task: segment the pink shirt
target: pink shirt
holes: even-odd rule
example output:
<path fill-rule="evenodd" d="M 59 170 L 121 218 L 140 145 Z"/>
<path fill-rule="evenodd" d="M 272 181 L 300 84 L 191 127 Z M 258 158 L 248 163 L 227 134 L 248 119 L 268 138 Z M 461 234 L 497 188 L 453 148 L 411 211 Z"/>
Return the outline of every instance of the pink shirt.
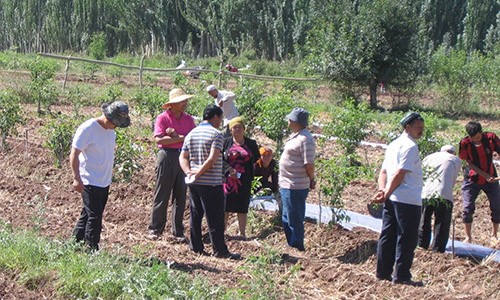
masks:
<path fill-rule="evenodd" d="M 184 113 L 181 114 L 181 118 L 178 120 L 169 108 L 157 117 L 154 128 L 154 137 L 163 137 L 165 134 L 165 130 L 170 127 L 176 130 L 177 134 L 186 136 L 192 129 L 196 127 L 193 117 L 188 114 Z M 180 149 L 184 143 L 182 142 L 172 144 L 168 145 L 157 144 L 159 148 L 165 148 Z"/>

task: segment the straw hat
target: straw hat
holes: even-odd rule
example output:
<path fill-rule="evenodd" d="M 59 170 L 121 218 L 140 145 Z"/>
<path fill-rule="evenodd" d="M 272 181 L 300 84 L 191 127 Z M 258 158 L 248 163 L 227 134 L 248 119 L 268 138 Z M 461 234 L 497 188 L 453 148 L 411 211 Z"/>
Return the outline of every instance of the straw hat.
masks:
<path fill-rule="evenodd" d="M 191 98 L 195 95 L 190 95 L 185 93 L 182 89 L 178 88 L 175 88 L 171 90 L 169 94 L 169 101 L 161 106 L 163 109 L 167 109 L 170 108 L 171 104 L 176 103 L 178 103 Z"/>

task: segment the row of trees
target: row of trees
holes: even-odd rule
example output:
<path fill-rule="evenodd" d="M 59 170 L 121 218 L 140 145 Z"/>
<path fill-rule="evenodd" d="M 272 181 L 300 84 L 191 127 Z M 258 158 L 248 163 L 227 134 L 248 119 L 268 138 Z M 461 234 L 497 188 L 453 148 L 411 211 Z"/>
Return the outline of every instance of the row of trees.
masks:
<path fill-rule="evenodd" d="M 389 35 L 401 34 L 398 29 L 403 24 L 403 34 L 418 34 L 418 48 L 427 52 L 444 43 L 450 46 L 457 45 L 468 52 L 485 49 L 492 43 L 498 41 L 499 13 L 500 3 L 496 0 L 404 0 L 400 1 L 376 0 L 221 0 L 214 1 L 200 0 L 1 0 L 0 5 L 0 50 L 15 49 L 24 52 L 41 52 L 86 51 L 92 35 L 102 32 L 106 35 L 108 56 L 112 56 L 119 52 L 138 53 L 162 51 L 171 54 L 183 53 L 196 57 L 219 55 L 223 53 L 240 54 L 251 53 L 257 58 L 281 60 L 294 56 L 302 56 L 312 45 L 305 47 L 308 36 L 316 25 L 326 28 L 344 28 L 349 18 L 354 17 L 349 26 L 359 27 L 364 18 L 369 18 L 368 23 L 381 23 L 393 31 L 378 31 L 380 27 L 364 28 L 375 38 L 383 38 Z"/>

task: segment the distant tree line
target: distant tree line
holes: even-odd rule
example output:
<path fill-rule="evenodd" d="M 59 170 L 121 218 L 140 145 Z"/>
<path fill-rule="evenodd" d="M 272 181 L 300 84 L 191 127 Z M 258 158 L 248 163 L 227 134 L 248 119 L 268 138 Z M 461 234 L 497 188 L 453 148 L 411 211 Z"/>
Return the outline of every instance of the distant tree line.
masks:
<path fill-rule="evenodd" d="M 314 44 L 306 44 L 313 28 L 341 28 L 346 25 L 348 16 L 354 16 L 355 22 L 363 22 L 370 17 L 372 23 L 380 18 L 384 28 L 398 30 L 401 15 L 405 16 L 407 34 L 418 37 L 415 51 L 430 52 L 442 44 L 471 52 L 475 50 L 482 51 L 499 40 L 500 5 L 497 0 L 405 0 L 398 1 L 378 0 L 169 0 L 1 0 L 0 5 L 0 51 L 9 49 L 24 52 L 85 52 L 94 34 L 105 33 L 107 56 L 113 56 L 121 52 L 134 54 L 163 52 L 163 53 L 188 55 L 194 58 L 224 54 L 240 55 L 245 53 L 254 57 L 272 60 L 283 60 L 293 57 L 303 57 Z M 386 32 L 374 32 L 372 36 L 390 34 Z M 356 28 L 364 24 L 350 23 Z M 365 30 L 379 30 L 379 26 Z"/>

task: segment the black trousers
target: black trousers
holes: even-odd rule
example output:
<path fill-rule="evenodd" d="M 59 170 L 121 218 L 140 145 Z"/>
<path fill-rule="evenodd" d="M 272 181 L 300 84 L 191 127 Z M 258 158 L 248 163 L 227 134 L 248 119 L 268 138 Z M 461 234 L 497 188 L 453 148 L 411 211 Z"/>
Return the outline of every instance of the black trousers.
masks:
<path fill-rule="evenodd" d="M 94 250 L 98 250 L 102 228 L 103 213 L 108 199 L 109 191 L 109 187 L 100 187 L 89 185 L 85 185 L 82 193 L 83 207 L 74 229 L 73 234 L 77 242 L 84 241 L 87 246 Z"/>
<path fill-rule="evenodd" d="M 202 252 L 204 247 L 202 240 L 202 230 L 201 226 L 203 217 L 205 214 L 209 230 L 209 234 L 214 254 L 215 255 L 223 255 L 229 252 L 224 240 L 225 199 L 222 185 L 214 186 L 210 186 L 191 184 L 193 185 L 189 185 L 190 193 L 190 247 L 195 252 Z"/>
<path fill-rule="evenodd" d="M 430 199 L 432 205 L 427 205 L 423 207 L 420 223 L 418 246 L 426 249 L 429 247 L 431 240 L 431 223 L 433 215 L 434 217 L 434 238 L 432 250 L 437 252 L 444 253 L 448 242 L 453 208 L 453 202 L 447 200 L 436 198 L 438 199 Z"/>
<path fill-rule="evenodd" d="M 406 281 L 411 279 L 411 274 L 410 269 L 413 263 L 414 253 L 418 240 L 418 231 L 421 214 L 421 206 L 413 205 L 386 200 L 384 204 L 383 215 L 382 219 L 383 223 L 381 232 L 377 247 L 377 267 L 376 274 L 377 278 L 398 281 Z"/>

